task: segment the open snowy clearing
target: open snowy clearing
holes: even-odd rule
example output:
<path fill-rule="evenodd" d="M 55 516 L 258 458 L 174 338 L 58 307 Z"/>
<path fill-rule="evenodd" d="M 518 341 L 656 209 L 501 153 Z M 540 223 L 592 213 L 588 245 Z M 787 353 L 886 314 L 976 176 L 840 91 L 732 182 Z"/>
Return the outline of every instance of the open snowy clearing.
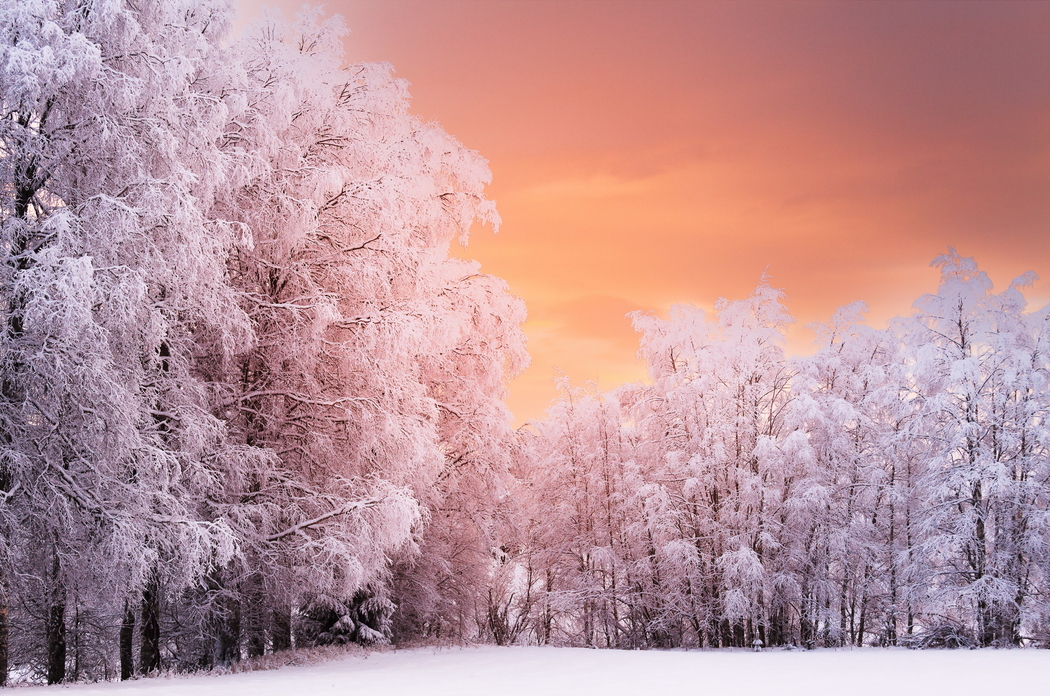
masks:
<path fill-rule="evenodd" d="M 716 694 L 720 696 L 849 694 L 853 696 L 1003 694 L 1021 696 L 1050 694 L 1050 650 L 919 651 L 870 649 L 802 652 L 625 651 L 558 648 L 485 646 L 474 648 L 400 650 L 349 656 L 321 664 L 230 675 L 138 680 L 129 682 L 32 688 L 31 693 L 62 691 L 80 696 L 261 696 L 363 694 L 447 696 L 548 696 L 682 694 Z"/>

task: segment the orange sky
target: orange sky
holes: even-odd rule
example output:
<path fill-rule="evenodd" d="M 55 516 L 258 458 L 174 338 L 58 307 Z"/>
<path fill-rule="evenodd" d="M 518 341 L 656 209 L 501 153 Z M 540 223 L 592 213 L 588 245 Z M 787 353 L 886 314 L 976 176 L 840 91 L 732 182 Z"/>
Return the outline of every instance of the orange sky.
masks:
<path fill-rule="evenodd" d="M 510 403 L 518 422 L 541 416 L 553 393 L 556 368 L 578 382 L 596 379 L 604 389 L 645 375 L 635 356 L 637 340 L 624 314 L 637 308 L 663 312 L 676 301 L 710 307 L 718 296 L 745 297 L 767 267 L 799 322 L 789 345 L 805 352 L 813 335 L 801 327 L 856 299 L 869 302 L 873 324 L 905 312 L 920 294 L 935 290 L 937 275 L 928 262 L 951 245 L 976 258 L 1000 288 L 1029 268 L 1044 277 L 1028 295 L 1033 304 L 1050 303 L 1050 2 L 753 2 L 606 0 L 333 0 L 325 7 L 344 16 L 352 32 L 346 43 L 348 60 L 386 60 L 412 84 L 413 109 L 488 158 L 495 177 L 490 190 L 505 222 L 499 234 L 479 231 L 463 254 L 481 260 L 484 271 L 503 277 L 530 308 L 526 328 L 533 365 L 511 385 Z M 294 9 L 300 2 L 262 3 L 238 0 L 244 18 L 266 3 Z"/>

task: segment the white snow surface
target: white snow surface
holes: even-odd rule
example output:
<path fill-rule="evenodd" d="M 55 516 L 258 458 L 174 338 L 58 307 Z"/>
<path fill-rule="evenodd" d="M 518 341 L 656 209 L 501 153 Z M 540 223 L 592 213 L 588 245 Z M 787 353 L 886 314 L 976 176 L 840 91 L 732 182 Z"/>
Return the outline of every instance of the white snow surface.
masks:
<path fill-rule="evenodd" d="M 261 696 L 381 694 L 385 696 L 582 696 L 593 694 L 600 696 L 667 694 L 735 696 L 900 695 L 949 696 L 1008 694 L 1012 696 L 1042 696 L 1050 693 L 1050 650 L 990 650 L 916 651 L 893 649 L 743 652 L 729 651 L 622 651 L 573 648 L 484 646 L 460 648 L 393 650 L 346 656 L 326 663 L 228 675 L 145 679 L 126 682 L 29 688 L 30 693 L 62 691 L 77 696 Z"/>

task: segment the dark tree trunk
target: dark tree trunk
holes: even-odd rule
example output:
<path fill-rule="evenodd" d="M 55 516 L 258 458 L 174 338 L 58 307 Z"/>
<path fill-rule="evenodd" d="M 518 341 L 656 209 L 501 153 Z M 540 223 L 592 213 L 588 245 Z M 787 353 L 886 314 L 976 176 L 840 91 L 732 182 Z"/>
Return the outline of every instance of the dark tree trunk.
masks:
<path fill-rule="evenodd" d="M 292 648 L 292 635 L 291 616 L 290 611 L 281 609 L 274 610 L 272 618 L 272 650 L 275 652 L 282 650 L 286 650 Z"/>
<path fill-rule="evenodd" d="M 265 634 L 257 627 L 253 625 L 250 630 L 246 632 L 245 643 L 245 654 L 247 658 L 259 657 L 265 654 Z"/>
<path fill-rule="evenodd" d="M 226 600 L 226 609 L 218 619 L 215 656 L 217 664 L 227 665 L 240 660 L 241 620 L 241 610 L 239 602 L 231 598 Z"/>
<path fill-rule="evenodd" d="M 993 618 L 986 601 L 982 599 L 978 601 L 977 624 L 977 639 L 981 647 L 988 647 L 992 645 L 995 635 Z"/>
<path fill-rule="evenodd" d="M 141 636 L 139 669 L 141 674 L 148 674 L 160 669 L 159 585 L 155 574 L 152 574 L 142 592 L 141 615 Z"/>
<path fill-rule="evenodd" d="M 53 602 L 48 611 L 46 625 L 47 653 L 48 660 L 47 675 L 47 684 L 53 684 L 61 683 L 65 678 L 66 661 L 67 653 L 66 639 L 65 608 L 64 603 Z"/>
<path fill-rule="evenodd" d="M 47 647 L 47 684 L 55 684 L 64 681 L 65 675 L 67 653 L 65 615 L 65 591 L 60 574 L 60 564 L 58 555 L 56 550 L 53 557 L 50 601 L 45 621 L 45 628 Z"/>
<path fill-rule="evenodd" d="M 856 647 L 863 647 L 866 630 L 867 614 L 867 596 L 862 597 L 858 629 L 855 640 Z"/>
<path fill-rule="evenodd" d="M 732 632 L 732 643 L 733 647 L 745 647 L 747 642 L 745 632 L 745 627 L 743 623 L 737 623 L 733 625 Z"/>
<path fill-rule="evenodd" d="M 130 601 L 125 600 L 124 616 L 121 628 L 119 649 L 120 653 L 120 658 L 121 680 L 129 680 L 134 673 L 134 661 L 133 644 L 135 624 L 135 613 Z"/>
<path fill-rule="evenodd" d="M 245 655 L 249 658 L 262 656 L 265 652 L 266 622 L 265 613 L 262 606 L 262 599 L 259 593 L 252 593 L 247 599 L 244 620 L 244 631 Z"/>
<path fill-rule="evenodd" d="M 979 622 L 978 638 L 982 647 L 1016 645 L 1020 644 L 1019 630 L 1020 620 L 1019 611 L 1013 606 L 982 600 L 978 602 L 979 612 L 978 618 Z"/>

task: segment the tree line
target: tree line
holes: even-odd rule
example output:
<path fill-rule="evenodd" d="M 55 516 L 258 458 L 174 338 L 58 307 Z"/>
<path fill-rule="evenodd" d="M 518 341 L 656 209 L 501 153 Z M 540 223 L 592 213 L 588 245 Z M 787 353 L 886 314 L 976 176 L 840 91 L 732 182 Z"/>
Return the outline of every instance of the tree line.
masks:
<path fill-rule="evenodd" d="M 712 647 L 909 645 L 919 647 L 1050 645 L 1050 306 L 1028 314 L 1021 290 L 1035 279 L 1029 272 L 998 294 L 973 260 L 951 251 L 933 261 L 942 270 L 939 290 L 916 301 L 914 314 L 880 331 L 863 323 L 864 304 L 846 305 L 817 330 L 819 350 L 809 357 L 785 358 L 784 330 L 792 321 L 779 292 L 764 281 L 747 300 L 720 301 L 710 315 L 695 307 L 675 306 L 666 320 L 637 312 L 633 317 L 652 382 L 603 393 L 571 388 L 518 447 L 524 516 L 515 557 L 506 572 L 508 626 L 533 640 L 625 648 L 696 646 Z"/>
<path fill-rule="evenodd" d="M 823 346 L 814 357 L 786 359 L 782 347 L 787 315 L 780 293 L 764 281 L 747 301 L 720 302 L 713 314 L 678 306 L 667 320 L 635 315 L 652 381 L 604 394 L 567 387 L 546 420 L 512 432 L 505 402 L 506 381 L 524 367 L 523 305 L 501 281 L 449 252 L 477 223 L 498 227 L 486 162 L 436 126 L 410 115 L 407 87 L 386 64 L 341 65 L 342 22 L 309 10 L 291 22 L 269 13 L 237 39 L 230 35 L 231 5 L 224 0 L 0 0 L 0 686 L 11 676 L 52 683 L 200 669 L 298 646 L 415 640 L 481 640 L 621 647 L 887 644 L 1020 644 L 1048 640 L 1048 310 L 1025 312 L 1022 278 L 998 295 L 969 258 L 941 256 L 942 288 L 918 302 L 916 314 L 882 331 L 865 326 L 854 304 L 817 329 Z"/>

